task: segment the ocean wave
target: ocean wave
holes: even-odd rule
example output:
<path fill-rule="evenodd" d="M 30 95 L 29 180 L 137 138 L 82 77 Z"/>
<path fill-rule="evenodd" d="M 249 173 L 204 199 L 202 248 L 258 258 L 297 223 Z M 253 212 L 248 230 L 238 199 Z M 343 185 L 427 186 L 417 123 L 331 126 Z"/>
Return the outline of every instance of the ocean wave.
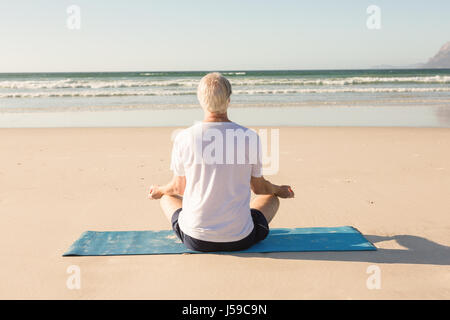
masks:
<path fill-rule="evenodd" d="M 184 79 L 172 80 L 150 81 L 141 80 L 143 81 L 135 80 L 111 80 L 107 81 L 91 80 L 93 81 L 85 80 L 77 80 L 65 79 L 63 80 L 38 80 L 16 81 L 0 81 L 0 88 L 5 89 L 30 89 L 34 90 L 39 89 L 95 89 L 118 88 L 131 88 L 154 87 L 169 87 L 173 86 L 196 87 L 198 82 L 191 79 L 183 80 Z"/>
<path fill-rule="evenodd" d="M 0 98 L 51 98 L 58 97 L 62 98 L 67 97 L 112 97 L 135 96 L 170 96 L 191 95 L 195 95 L 196 91 L 159 90 L 155 91 L 92 91 L 63 91 L 41 92 L 20 92 L 0 93 Z M 275 90 L 269 89 L 259 90 L 255 89 L 249 90 L 235 90 L 234 93 L 238 95 L 262 95 L 273 94 L 277 95 L 290 94 L 299 94 L 303 93 L 307 94 L 336 93 L 418 93 L 441 92 L 450 92 L 450 87 L 418 88 L 377 88 L 373 87 L 369 88 L 355 88 L 349 87 L 347 88 L 316 88 L 294 89 L 281 89 Z"/>
<path fill-rule="evenodd" d="M 445 92 L 450 92 L 450 87 L 419 88 L 410 87 L 408 88 L 377 88 L 373 87 L 369 88 L 355 88 L 350 87 L 346 88 L 331 88 L 327 89 L 323 88 L 293 89 L 257 90 L 237 90 L 233 92 L 236 94 L 285 94 L 308 93 L 408 93 Z"/>
<path fill-rule="evenodd" d="M 75 92 L 62 92 L 32 92 L 0 93 L 0 98 L 49 98 L 62 97 L 60 98 L 69 97 L 114 97 L 137 96 L 168 96 L 191 95 L 196 94 L 195 92 L 177 91 L 160 91 L 156 92 L 134 91 L 97 91 L 83 92 L 79 91 Z"/>
<path fill-rule="evenodd" d="M 233 85 L 280 85 L 317 86 L 336 86 L 353 85 L 376 84 L 385 84 L 394 83 L 412 84 L 416 83 L 421 84 L 445 84 L 450 83 L 450 76 L 423 76 L 421 77 L 359 77 L 337 78 L 302 79 L 295 78 L 287 79 L 266 79 L 262 78 L 258 79 L 245 79 L 240 81 L 238 80 L 231 81 Z"/>
<path fill-rule="evenodd" d="M 146 73 L 141 73 L 138 75 L 145 76 L 164 76 L 169 74 L 165 72 L 144 72 Z"/>
<path fill-rule="evenodd" d="M 119 88 L 135 88 L 158 87 L 183 87 L 192 88 L 197 87 L 199 79 L 187 78 L 185 79 L 161 80 L 148 80 L 142 79 L 138 80 L 132 79 L 110 80 L 77 80 L 71 79 L 47 80 L 0 81 L 0 89 L 28 89 L 32 90 L 45 89 L 96 89 Z M 229 79 L 234 87 L 245 86 L 346 86 L 359 85 L 382 84 L 450 84 L 450 76 L 423 76 L 421 77 L 365 77 L 331 78 L 307 79 L 293 78 L 289 79 L 263 78 L 241 78 Z M 233 74 L 240 74 L 240 71 Z"/>
<path fill-rule="evenodd" d="M 222 72 L 222 75 L 246 75 L 246 72 Z"/>

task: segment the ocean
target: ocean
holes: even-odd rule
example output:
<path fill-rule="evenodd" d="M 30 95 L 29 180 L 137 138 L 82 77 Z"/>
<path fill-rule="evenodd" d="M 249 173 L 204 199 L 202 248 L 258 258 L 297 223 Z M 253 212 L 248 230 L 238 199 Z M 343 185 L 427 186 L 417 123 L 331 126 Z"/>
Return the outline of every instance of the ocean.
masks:
<path fill-rule="evenodd" d="M 221 71 L 232 83 L 231 111 L 236 115 L 244 118 L 244 122 L 265 125 L 375 125 L 450 126 L 450 69 L 395 69 L 391 70 L 322 70 L 252 71 Z M 196 96 L 196 90 L 199 79 L 208 72 L 143 72 L 44 73 L 0 74 L 0 127 L 55 126 L 119 126 L 186 125 L 201 114 Z M 143 116 L 150 118 L 143 122 Z"/>

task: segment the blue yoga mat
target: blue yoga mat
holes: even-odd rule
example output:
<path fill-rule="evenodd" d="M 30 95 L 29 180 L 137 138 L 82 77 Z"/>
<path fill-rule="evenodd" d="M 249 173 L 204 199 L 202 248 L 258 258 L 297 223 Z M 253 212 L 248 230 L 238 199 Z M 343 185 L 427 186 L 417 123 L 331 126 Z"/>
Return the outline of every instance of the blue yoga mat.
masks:
<path fill-rule="evenodd" d="M 187 249 L 176 236 L 172 230 L 164 230 L 162 231 L 114 231 L 106 232 L 86 231 L 73 244 L 63 256 L 89 256 L 167 254 L 196 253 L 203 253 Z M 267 238 L 248 249 L 234 252 L 251 253 L 278 252 L 323 251 L 351 251 L 376 250 L 375 246 L 371 243 L 356 229 L 350 226 L 328 228 L 321 227 L 311 228 L 272 228 Z M 231 253 L 229 252 L 217 252 L 221 253 Z"/>

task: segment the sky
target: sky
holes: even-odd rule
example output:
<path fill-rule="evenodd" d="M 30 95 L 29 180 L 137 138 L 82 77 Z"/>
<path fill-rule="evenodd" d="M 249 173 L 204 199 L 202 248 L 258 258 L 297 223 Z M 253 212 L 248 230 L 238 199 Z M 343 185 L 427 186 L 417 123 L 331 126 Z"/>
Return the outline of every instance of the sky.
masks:
<path fill-rule="evenodd" d="M 291 69 L 362 69 L 384 64 L 402 66 L 424 62 L 434 55 L 445 42 L 450 41 L 450 1 L 446 0 L 339 0 L 320 0 L 312 1 L 290 0 L 229 0 L 225 1 L 205 0 L 70 0 L 0 0 L 0 72 L 158 71 L 191 70 L 268 70 Z M 370 16 L 366 10 L 371 4 L 380 8 L 380 29 L 369 29 L 366 23 Z M 68 28 L 68 18 L 72 23 L 74 15 L 66 9 L 75 4 L 80 10 L 80 29 Z"/>

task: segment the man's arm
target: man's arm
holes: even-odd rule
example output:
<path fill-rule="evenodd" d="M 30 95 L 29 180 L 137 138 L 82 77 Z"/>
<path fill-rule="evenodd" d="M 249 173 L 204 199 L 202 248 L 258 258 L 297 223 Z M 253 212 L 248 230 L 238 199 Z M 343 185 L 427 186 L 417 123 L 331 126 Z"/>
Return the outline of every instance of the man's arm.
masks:
<path fill-rule="evenodd" d="M 148 194 L 149 199 L 159 199 L 164 195 L 183 195 L 184 193 L 185 188 L 186 184 L 186 180 L 185 176 L 180 176 L 174 175 L 173 179 L 167 184 L 163 186 L 159 186 L 153 185 L 150 187 L 149 196 Z"/>
<path fill-rule="evenodd" d="M 265 179 L 263 176 L 259 177 L 252 177 L 250 182 L 251 188 L 254 193 L 258 195 L 273 195 L 277 196 L 281 198 L 290 198 L 294 197 L 294 193 L 289 185 L 276 185 Z"/>

